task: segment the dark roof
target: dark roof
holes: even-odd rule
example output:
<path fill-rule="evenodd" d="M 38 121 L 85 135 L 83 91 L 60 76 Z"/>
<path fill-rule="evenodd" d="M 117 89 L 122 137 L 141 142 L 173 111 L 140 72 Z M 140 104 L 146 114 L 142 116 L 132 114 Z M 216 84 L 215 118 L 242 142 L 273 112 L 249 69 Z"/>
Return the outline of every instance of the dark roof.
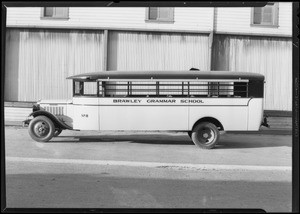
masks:
<path fill-rule="evenodd" d="M 152 79 L 191 79 L 239 79 L 260 80 L 264 80 L 264 76 L 260 74 L 255 73 L 243 72 L 217 71 L 193 71 L 187 70 L 189 71 L 105 71 L 89 73 L 85 73 L 73 76 L 68 77 L 67 79 L 82 80 L 86 80 L 109 79 Z"/>

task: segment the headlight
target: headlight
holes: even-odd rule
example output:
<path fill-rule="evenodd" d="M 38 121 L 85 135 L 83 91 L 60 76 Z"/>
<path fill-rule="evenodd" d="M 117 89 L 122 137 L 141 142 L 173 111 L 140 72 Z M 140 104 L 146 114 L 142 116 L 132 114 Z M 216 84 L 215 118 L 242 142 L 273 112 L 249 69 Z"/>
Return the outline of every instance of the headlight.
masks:
<path fill-rule="evenodd" d="M 33 107 L 33 112 L 36 111 L 40 110 L 40 105 L 38 104 L 34 104 Z"/>

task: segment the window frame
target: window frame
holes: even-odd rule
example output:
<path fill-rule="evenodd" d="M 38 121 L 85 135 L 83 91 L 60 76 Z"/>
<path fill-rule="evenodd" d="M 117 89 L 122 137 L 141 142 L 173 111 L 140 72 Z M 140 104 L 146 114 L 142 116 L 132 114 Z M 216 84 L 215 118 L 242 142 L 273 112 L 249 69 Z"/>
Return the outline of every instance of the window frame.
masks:
<path fill-rule="evenodd" d="M 259 24 L 255 24 L 254 21 L 254 7 L 251 8 L 251 21 L 250 26 L 257 27 L 263 27 L 278 28 L 279 26 L 279 3 L 277 2 L 270 2 L 267 4 L 274 4 L 272 10 L 272 24 L 265 23 Z M 263 17 L 263 12 L 261 14 Z M 265 7 L 260 7 L 263 8 Z"/>
<path fill-rule="evenodd" d="M 146 13 L 145 13 L 146 15 L 145 20 L 146 22 L 161 23 L 173 23 L 175 22 L 174 17 L 175 17 L 174 14 L 174 7 L 166 7 L 169 8 L 171 11 L 171 17 L 168 19 L 149 19 L 150 12 L 148 11 L 150 11 L 150 7 L 147 7 L 146 9 Z M 158 9 L 162 7 L 157 7 Z"/>
<path fill-rule="evenodd" d="M 133 81 L 117 81 L 112 84 L 113 88 L 107 88 L 105 82 L 106 81 L 97 81 L 73 80 L 73 97 L 117 97 L 121 98 L 128 97 L 134 98 L 135 97 L 154 97 L 158 98 L 165 97 L 163 98 L 170 97 L 186 98 L 195 97 L 208 97 L 221 98 L 225 97 L 234 98 L 249 98 L 249 95 L 253 95 L 257 96 L 256 93 L 257 92 L 249 94 L 249 91 L 254 91 L 253 87 L 257 88 L 257 85 L 251 86 L 254 83 L 246 81 L 241 82 L 233 80 L 234 81 L 221 80 L 213 81 L 213 82 L 205 80 L 203 81 L 178 80 L 163 81 L 137 81 L 133 79 Z M 93 82 L 97 88 L 95 93 L 91 94 L 85 93 L 85 87 L 87 82 Z M 79 84 L 79 90 L 76 94 L 76 84 Z M 259 87 L 259 91 L 264 89 Z M 115 92 L 110 94 L 110 91 Z M 142 85 L 145 88 L 141 88 Z M 252 90 L 248 87 L 252 87 Z"/>
<path fill-rule="evenodd" d="M 48 7 L 42 7 L 41 10 L 41 19 L 45 19 L 56 20 L 69 20 L 69 7 L 62 7 L 64 8 L 68 11 L 66 11 L 66 16 L 45 16 L 45 9 Z M 58 7 L 53 7 L 54 9 Z"/>
<path fill-rule="evenodd" d="M 98 81 L 89 81 L 81 80 L 83 81 L 75 80 L 73 82 L 73 97 L 96 97 L 103 96 L 102 94 L 102 90 L 99 88 L 104 86 Z M 95 84 L 96 88 L 96 92 L 92 94 L 85 93 L 85 87 L 87 86 L 84 84 L 88 82 L 89 83 L 91 82 Z M 79 90 L 77 94 L 76 92 L 76 86 L 77 82 L 79 85 Z"/>

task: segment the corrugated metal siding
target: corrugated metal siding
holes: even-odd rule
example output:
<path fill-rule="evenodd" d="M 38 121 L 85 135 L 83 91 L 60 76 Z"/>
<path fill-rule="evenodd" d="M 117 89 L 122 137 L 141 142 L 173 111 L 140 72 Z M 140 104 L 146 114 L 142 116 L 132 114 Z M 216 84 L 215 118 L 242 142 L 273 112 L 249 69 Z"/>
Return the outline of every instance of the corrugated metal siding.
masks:
<path fill-rule="evenodd" d="M 88 72 L 93 72 L 102 70 L 103 64 L 103 32 L 67 31 L 23 30 L 19 32 L 20 41 L 19 54 L 19 68 L 18 73 L 19 77 L 18 90 L 18 101 L 35 101 L 39 99 L 64 99 L 72 97 L 72 81 L 66 79 L 66 77 L 76 74 Z"/>
<path fill-rule="evenodd" d="M 264 109 L 271 110 L 277 110 L 292 111 L 292 43 L 291 39 L 268 38 L 252 37 L 233 36 L 215 35 L 215 45 L 213 51 L 213 68 L 211 69 L 218 70 L 240 71 L 260 73 L 264 75 L 266 79 L 265 90 L 265 103 Z"/>
<path fill-rule="evenodd" d="M 208 59 L 209 50 L 208 35 L 183 34 L 165 33 L 142 33 L 120 32 L 115 31 L 109 33 L 109 43 L 108 66 L 109 70 L 186 70 L 192 67 L 198 68 L 201 70 L 207 70 L 209 66 L 209 57 Z"/>
<path fill-rule="evenodd" d="M 9 7 L 7 10 L 7 25 L 10 26 L 18 25 L 31 26 L 61 26 L 84 27 L 110 27 L 123 28 L 166 29 L 191 30 L 192 31 L 208 31 L 212 30 L 212 24 L 213 8 L 202 8 L 198 7 L 192 8 L 181 7 L 174 10 L 174 23 L 160 23 L 152 22 L 150 23 L 145 21 L 146 17 L 146 7 L 115 7 L 111 8 L 107 7 L 69 7 L 69 20 L 61 20 L 41 19 L 41 7 Z"/>
<path fill-rule="evenodd" d="M 244 33 L 249 34 L 247 33 L 266 34 L 273 34 L 292 36 L 292 2 L 279 2 L 279 27 L 263 27 L 251 26 L 251 7 L 237 7 L 235 8 L 231 7 L 217 8 L 215 14 L 216 32 L 229 32 L 242 34 Z"/>
<path fill-rule="evenodd" d="M 209 55 L 208 46 L 208 35 L 183 34 L 165 33 L 139 33 L 125 32 L 111 31 L 109 35 L 108 64 L 108 70 L 119 70 L 123 71 L 128 70 L 134 70 L 138 71 L 149 70 L 187 70 L 193 67 L 198 68 L 201 70 L 207 70 L 209 64 L 208 53 Z M 111 90 L 116 86 L 110 86 Z M 120 89 L 121 85 L 117 87 Z M 117 93 L 112 91 L 111 91 L 111 93 Z"/>

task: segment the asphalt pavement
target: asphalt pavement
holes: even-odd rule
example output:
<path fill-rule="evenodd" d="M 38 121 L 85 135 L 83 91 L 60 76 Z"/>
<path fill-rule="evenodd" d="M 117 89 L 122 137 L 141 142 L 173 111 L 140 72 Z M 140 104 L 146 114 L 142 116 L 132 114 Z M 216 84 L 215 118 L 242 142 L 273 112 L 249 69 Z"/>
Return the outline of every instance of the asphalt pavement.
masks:
<path fill-rule="evenodd" d="M 49 143 L 39 143 L 32 140 L 28 134 L 27 129 L 19 126 L 6 126 L 5 133 L 7 207 L 56 208 L 200 208 L 261 208 L 267 211 L 276 212 L 291 211 L 291 166 L 292 136 L 288 134 L 271 134 L 267 133 L 245 134 L 227 133 L 221 136 L 220 143 L 213 150 L 202 150 L 195 146 L 186 133 L 154 132 L 106 132 L 84 131 L 63 131 L 60 137 L 53 138 Z"/>

